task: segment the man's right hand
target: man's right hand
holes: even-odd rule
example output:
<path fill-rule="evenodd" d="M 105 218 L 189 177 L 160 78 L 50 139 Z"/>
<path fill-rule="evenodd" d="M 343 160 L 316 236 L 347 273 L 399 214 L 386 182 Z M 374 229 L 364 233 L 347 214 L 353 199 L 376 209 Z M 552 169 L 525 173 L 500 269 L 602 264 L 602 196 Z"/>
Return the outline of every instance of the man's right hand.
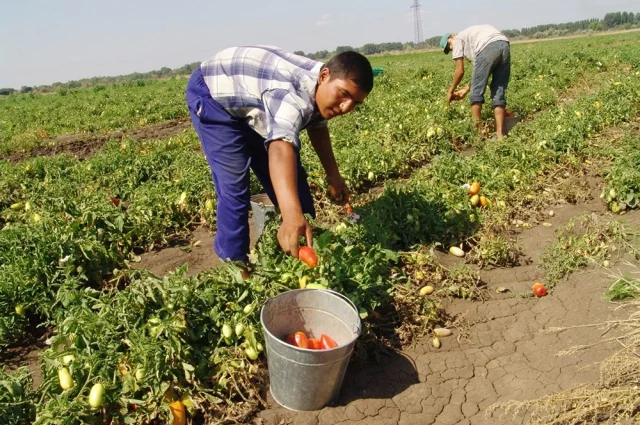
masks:
<path fill-rule="evenodd" d="M 287 218 L 284 218 L 277 235 L 278 240 L 281 247 L 286 253 L 298 259 L 298 245 L 299 237 L 302 236 L 306 237 L 307 246 L 313 247 L 313 241 L 312 228 L 302 214 Z"/>
<path fill-rule="evenodd" d="M 454 99 L 455 101 L 455 93 L 450 91 L 447 94 L 447 104 L 450 105 L 450 104 Z"/>

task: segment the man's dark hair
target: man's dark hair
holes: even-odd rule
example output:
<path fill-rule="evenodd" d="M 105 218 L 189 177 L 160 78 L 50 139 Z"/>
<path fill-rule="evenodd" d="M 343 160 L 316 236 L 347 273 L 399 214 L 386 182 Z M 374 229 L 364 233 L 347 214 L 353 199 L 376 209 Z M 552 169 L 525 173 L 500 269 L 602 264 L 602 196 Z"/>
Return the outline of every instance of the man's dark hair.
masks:
<path fill-rule="evenodd" d="M 334 56 L 325 64 L 323 68 L 328 68 L 331 73 L 331 81 L 335 78 L 340 78 L 346 80 L 351 80 L 362 90 L 368 93 L 373 89 L 373 73 L 371 65 L 367 58 L 363 55 L 354 51 L 345 51 Z"/>

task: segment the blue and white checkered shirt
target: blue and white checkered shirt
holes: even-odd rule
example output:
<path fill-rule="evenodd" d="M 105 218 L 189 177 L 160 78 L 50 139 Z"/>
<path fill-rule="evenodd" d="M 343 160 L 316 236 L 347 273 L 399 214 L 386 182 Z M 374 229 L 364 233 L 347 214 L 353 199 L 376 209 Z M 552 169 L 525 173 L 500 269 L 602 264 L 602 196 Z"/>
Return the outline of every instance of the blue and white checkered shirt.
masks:
<path fill-rule="evenodd" d="M 314 126 L 326 126 L 326 121 L 315 110 L 315 90 L 322 63 L 270 46 L 245 46 L 225 49 L 201 64 L 201 71 L 212 98 L 222 105 L 232 116 L 246 119 L 247 124 L 265 139 L 265 145 L 271 141 L 281 139 L 291 142 L 298 151 L 300 147 L 299 132 L 303 129 Z"/>

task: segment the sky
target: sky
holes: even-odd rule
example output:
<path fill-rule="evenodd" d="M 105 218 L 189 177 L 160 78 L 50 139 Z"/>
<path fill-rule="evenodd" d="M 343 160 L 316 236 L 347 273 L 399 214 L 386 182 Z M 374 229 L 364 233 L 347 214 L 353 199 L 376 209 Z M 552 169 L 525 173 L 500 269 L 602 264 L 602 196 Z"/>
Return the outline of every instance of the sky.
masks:
<path fill-rule="evenodd" d="M 177 68 L 192 62 L 203 61 L 225 47 L 250 44 L 270 44 L 292 51 L 315 52 L 319 50 L 333 51 L 339 45 L 361 46 L 367 43 L 405 42 L 414 40 L 412 0 L 325 0 L 315 1 L 289 0 L 245 1 L 197 0 L 111 0 L 100 2 L 88 0 L 34 0 L 12 1 L 4 0 L 2 7 L 3 17 L 0 27 L 0 87 L 14 87 L 43 85 L 97 76 L 111 76 L 156 70 L 162 67 Z M 423 37 L 427 38 L 449 32 L 457 32 L 473 24 L 492 24 L 501 30 L 603 17 L 606 12 L 624 11 L 640 12 L 640 4 L 635 0 L 514 0 L 498 2 L 494 0 L 444 0 L 439 2 L 420 0 Z"/>

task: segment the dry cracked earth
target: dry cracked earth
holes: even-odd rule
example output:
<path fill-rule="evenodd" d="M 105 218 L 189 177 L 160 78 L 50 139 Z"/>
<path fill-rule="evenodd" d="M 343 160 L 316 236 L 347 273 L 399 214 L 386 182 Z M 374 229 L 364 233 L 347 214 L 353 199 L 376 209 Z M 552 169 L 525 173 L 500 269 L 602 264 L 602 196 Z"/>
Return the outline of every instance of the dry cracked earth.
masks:
<path fill-rule="evenodd" d="M 595 212 L 606 216 L 598 200 L 584 205 L 558 207 L 551 227 L 539 226 L 522 232 L 520 241 L 534 264 L 510 269 L 497 269 L 481 273 L 493 298 L 485 302 L 453 301 L 444 306 L 449 314 L 463 317 L 463 325 L 450 337 L 443 339 L 441 349 L 434 349 L 427 337 L 408 350 L 385 357 L 379 364 L 350 365 L 338 400 L 334 405 L 317 412 L 293 412 L 278 406 L 268 394 L 269 408 L 259 413 L 256 422 L 265 425 L 288 424 L 326 425 L 331 424 L 394 424 L 477 425 L 526 424 L 528 419 L 527 413 L 513 414 L 500 409 L 493 411 L 489 407 L 498 402 L 531 400 L 599 379 L 598 363 L 622 347 L 615 342 L 605 343 L 572 354 L 558 355 L 574 346 L 595 344 L 616 335 L 616 331 L 590 325 L 628 317 L 630 310 L 605 300 L 603 295 L 612 283 L 611 270 L 596 268 L 572 275 L 568 280 L 558 285 L 553 293 L 541 299 L 513 296 L 528 291 L 535 280 L 545 276 L 536 266 L 539 255 L 554 239 L 556 229 L 566 224 L 572 216 Z M 640 215 L 628 215 L 634 228 L 638 228 Z M 630 267 L 620 262 L 612 268 L 623 273 Z M 500 286 L 509 288 L 510 292 L 503 294 L 494 292 Z"/>
<path fill-rule="evenodd" d="M 588 213 L 612 220 L 596 194 L 593 201 L 578 205 L 554 206 L 555 216 L 547 220 L 552 227 L 539 226 L 521 230 L 519 241 L 531 264 L 519 267 L 481 271 L 482 280 L 487 283 L 490 299 L 483 302 L 459 300 L 445 301 L 445 311 L 460 318 L 452 336 L 442 339 L 441 349 L 434 349 L 427 337 L 404 351 L 383 355 L 378 362 L 351 362 L 336 404 L 316 412 L 296 412 L 280 407 L 267 392 L 268 408 L 257 415 L 254 422 L 261 425 L 299 424 L 304 425 L 366 424 L 505 425 L 526 424 L 529 420 L 526 412 L 515 415 L 499 409 L 494 411 L 488 407 L 500 402 L 532 400 L 589 382 L 597 381 L 599 376 L 598 363 L 622 347 L 615 342 L 601 343 L 603 339 L 616 336 L 619 331 L 591 325 L 628 317 L 630 309 L 604 300 L 604 294 L 614 280 L 610 273 L 625 273 L 633 267 L 620 260 L 610 269 L 594 267 L 572 275 L 549 295 L 539 299 L 517 295 L 529 292 L 533 282 L 544 279 L 544 272 L 538 268 L 540 254 L 555 240 L 556 230 L 565 226 L 571 218 Z M 203 228 L 193 235 L 202 242 L 187 254 L 177 247 L 143 255 L 141 266 L 160 274 L 187 261 L 191 275 L 216 264 L 212 248 L 212 236 Z M 633 229 L 640 230 L 640 211 L 620 217 Z M 558 355 L 563 351 L 579 345 L 594 345 L 594 347 L 571 354 Z M 458 260 L 444 254 L 439 260 L 446 265 Z M 496 293 L 498 287 L 509 288 L 508 293 Z"/>

